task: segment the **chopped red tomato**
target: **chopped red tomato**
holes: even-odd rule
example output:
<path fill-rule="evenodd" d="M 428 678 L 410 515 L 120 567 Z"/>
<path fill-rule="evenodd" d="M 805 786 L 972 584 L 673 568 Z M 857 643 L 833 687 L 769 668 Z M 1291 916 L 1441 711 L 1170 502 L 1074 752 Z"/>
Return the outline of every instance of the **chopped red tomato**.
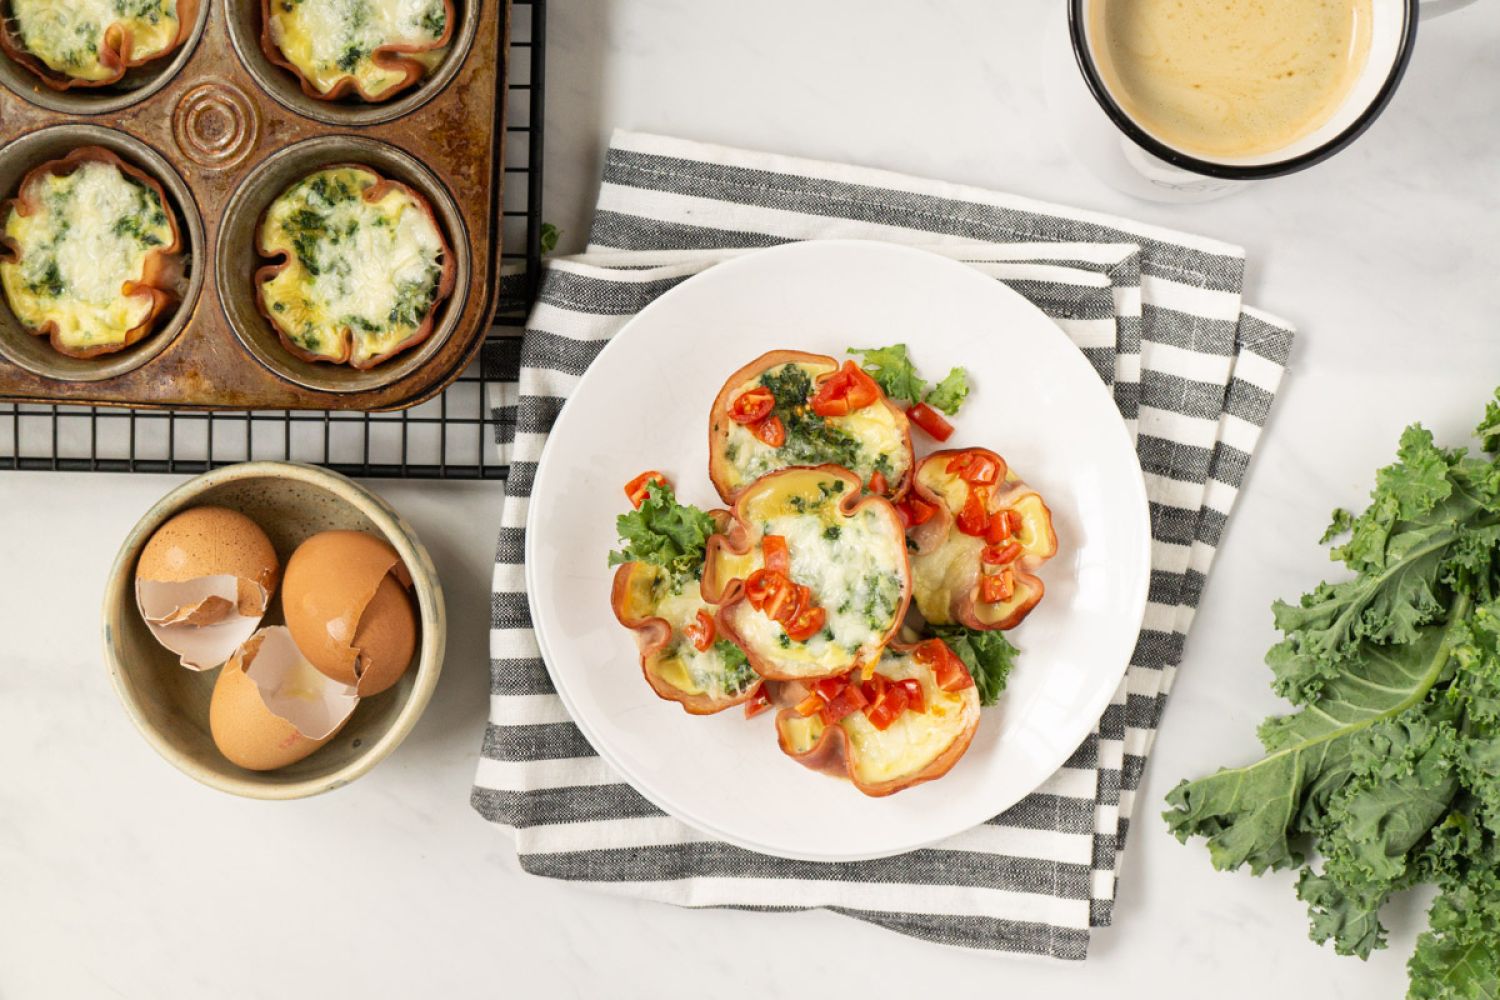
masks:
<path fill-rule="evenodd" d="M 936 505 L 932 504 L 913 494 L 906 497 L 897 507 L 898 512 L 903 518 L 908 527 L 916 526 L 924 524 L 934 516 L 937 510 Z"/>
<path fill-rule="evenodd" d="M 729 416 L 733 421 L 743 424 L 754 424 L 769 416 L 774 408 L 775 400 L 770 390 L 762 386 L 757 386 L 742 393 L 733 400 L 729 409 Z"/>
<path fill-rule="evenodd" d="M 785 426 L 777 416 L 773 415 L 750 425 L 751 432 L 760 441 L 773 448 L 779 448 L 785 443 L 786 437 Z"/>
<path fill-rule="evenodd" d="M 993 546 L 1006 542 L 1011 538 L 1012 532 L 1009 516 L 1010 511 L 998 511 L 990 516 L 985 533 L 985 540 Z"/>
<path fill-rule="evenodd" d="M 706 651 L 714 644 L 716 631 L 714 621 L 705 610 L 699 610 L 694 621 L 689 623 L 683 627 L 683 634 L 694 646 L 700 652 Z"/>
<path fill-rule="evenodd" d="M 744 714 L 747 719 L 752 718 L 770 708 L 772 704 L 765 682 L 760 682 L 754 688 L 745 704 Z"/>
<path fill-rule="evenodd" d="M 762 538 L 761 544 L 765 568 L 770 571 L 785 574 L 790 574 L 790 559 L 788 546 L 784 537 L 776 535 L 767 535 Z"/>
<path fill-rule="evenodd" d="M 877 470 L 872 475 L 868 484 L 870 492 L 880 495 L 886 495 L 889 491 L 889 484 L 887 479 L 882 472 Z"/>
<path fill-rule="evenodd" d="M 944 416 L 928 404 L 920 402 L 908 408 L 906 412 L 910 421 L 931 437 L 940 442 L 945 442 L 953 435 L 954 427 Z"/>
<path fill-rule="evenodd" d="M 881 692 L 874 704 L 867 706 L 864 710 L 866 717 L 877 730 L 885 730 L 905 712 L 908 706 L 908 696 L 905 688 L 898 684 L 887 684 Z"/>
<path fill-rule="evenodd" d="M 1006 565 L 1016 560 L 1022 552 L 1021 546 L 1016 541 L 1010 541 L 1000 545 L 987 545 L 981 553 L 981 562 L 985 565 Z"/>
<path fill-rule="evenodd" d="M 1024 522 L 1021 514 L 1016 509 L 1010 509 L 1005 512 L 1012 534 L 1019 534 L 1023 527 Z"/>
<path fill-rule="evenodd" d="M 981 487 L 971 488 L 967 498 L 956 519 L 956 523 L 960 532 L 975 537 L 984 537 L 989 527 L 990 517 Z"/>
<path fill-rule="evenodd" d="M 830 724 L 836 723 L 867 706 L 868 702 L 859 686 L 851 683 L 846 683 L 840 691 L 828 701 L 822 713 L 824 721 Z"/>
<path fill-rule="evenodd" d="M 826 620 L 826 611 L 820 607 L 813 606 L 804 608 L 788 621 L 783 623 L 783 627 L 788 637 L 795 641 L 806 641 L 814 636 L 824 627 Z"/>
<path fill-rule="evenodd" d="M 993 604 L 999 604 L 1009 600 L 1014 596 L 1015 587 L 1013 571 L 1007 569 L 997 574 L 986 575 L 981 577 L 980 588 L 980 597 L 983 602 Z"/>
<path fill-rule="evenodd" d="M 670 483 L 666 476 L 658 471 L 650 470 L 640 474 L 625 485 L 624 490 L 633 507 L 638 509 L 647 497 L 648 493 L 647 487 L 654 483 L 660 486 L 669 487 Z"/>
<path fill-rule="evenodd" d="M 920 680 L 915 678 L 904 678 L 899 683 L 907 692 L 908 710 L 920 714 L 925 712 L 925 698 L 923 688 Z"/>
<path fill-rule="evenodd" d="M 942 639 L 928 639 L 917 645 L 912 651 L 912 655 L 915 660 L 933 670 L 936 683 L 943 691 L 957 691 L 972 685 L 973 681 L 964 663 Z"/>
<path fill-rule="evenodd" d="M 823 698 L 825 703 L 831 701 L 848 686 L 849 682 L 847 675 L 819 679 L 813 685 L 813 691 Z"/>
<path fill-rule="evenodd" d="M 996 483 L 1004 474 L 1004 464 L 993 456 L 977 451 L 964 451 L 950 459 L 946 468 L 948 473 L 955 475 L 971 485 L 990 485 Z"/>
<path fill-rule="evenodd" d="M 850 360 L 840 370 L 824 380 L 810 400 L 810 406 L 817 415 L 824 417 L 844 416 L 877 402 L 880 398 L 880 389 L 873 379 L 857 365 Z"/>
<path fill-rule="evenodd" d="M 797 714 L 803 717 L 809 717 L 820 713 L 826 703 L 815 693 L 811 693 L 794 707 Z"/>

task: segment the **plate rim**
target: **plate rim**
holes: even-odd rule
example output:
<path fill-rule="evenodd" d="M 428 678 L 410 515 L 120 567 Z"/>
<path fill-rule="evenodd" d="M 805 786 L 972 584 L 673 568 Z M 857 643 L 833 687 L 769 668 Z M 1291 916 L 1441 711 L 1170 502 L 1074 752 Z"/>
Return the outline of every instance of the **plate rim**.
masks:
<path fill-rule="evenodd" d="M 551 682 L 568 715 L 597 754 L 636 792 L 675 819 L 704 834 L 742 848 L 773 857 L 820 863 L 856 862 L 896 856 L 930 846 L 973 827 L 1006 810 L 1033 793 L 1064 765 L 1077 748 L 1068 749 L 1040 782 L 1011 800 L 983 810 L 982 816 L 954 830 L 875 851 L 839 852 L 805 852 L 761 843 L 709 822 L 640 779 L 615 756 L 582 714 L 552 662 L 554 658 L 537 616 L 536 539 L 537 496 L 557 439 L 554 432 L 585 385 L 632 329 L 677 297 L 682 289 L 710 276 L 740 269 L 766 257 L 848 250 L 889 252 L 948 267 L 994 292 L 1011 297 L 1046 321 L 1050 336 L 1060 337 L 1097 390 L 1106 394 L 1109 407 L 1117 419 L 1109 426 L 1132 459 L 1127 480 L 1139 514 L 1138 557 L 1142 568 L 1128 595 L 1133 636 L 1139 637 L 1149 600 L 1152 537 L 1148 494 L 1135 443 L 1116 406 L 1111 388 L 1102 382 L 1082 352 L 1055 321 L 1003 280 L 986 275 L 958 259 L 918 247 L 878 240 L 843 238 L 802 240 L 754 250 L 716 262 L 680 282 L 641 309 L 606 342 L 581 376 L 555 417 L 533 475 L 526 520 L 523 571 L 531 630 Z M 1099 685 L 1098 692 L 1079 713 L 1096 725 L 1129 667 L 1135 640 L 1119 654 L 1119 669 L 1109 671 L 1113 686 Z"/>

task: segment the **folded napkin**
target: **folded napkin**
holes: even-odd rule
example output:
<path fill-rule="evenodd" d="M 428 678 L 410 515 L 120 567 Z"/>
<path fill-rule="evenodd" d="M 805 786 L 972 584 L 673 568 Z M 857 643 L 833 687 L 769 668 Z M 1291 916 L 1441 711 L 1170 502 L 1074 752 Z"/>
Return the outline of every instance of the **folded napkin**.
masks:
<path fill-rule="evenodd" d="M 615 133 L 586 254 L 550 263 L 524 334 L 488 349 L 502 459 L 510 464 L 493 582 L 490 714 L 471 802 L 485 818 L 511 832 L 526 871 L 680 905 L 779 910 L 825 908 L 945 945 L 1085 958 L 1091 928 L 1110 923 L 1118 862 L 1141 777 L 1208 570 L 1283 373 L 1294 335 L 1286 323 L 1242 305 L 1243 250 L 1216 241 L 1002 194 L 860 168 L 754 153 L 642 134 Z M 1151 507 L 1153 571 L 1145 622 L 1125 677 L 1099 724 L 1060 771 L 1032 795 L 975 830 L 899 857 L 850 864 L 808 863 L 765 856 L 718 842 L 661 813 L 600 759 L 575 727 L 554 691 L 533 636 L 521 564 L 527 503 L 546 436 L 563 403 L 600 349 L 633 315 L 671 287 L 731 256 L 787 241 L 831 237 L 876 239 L 918 246 L 967 262 L 1026 296 L 1067 331 L 1109 386 L 1137 443 Z"/>

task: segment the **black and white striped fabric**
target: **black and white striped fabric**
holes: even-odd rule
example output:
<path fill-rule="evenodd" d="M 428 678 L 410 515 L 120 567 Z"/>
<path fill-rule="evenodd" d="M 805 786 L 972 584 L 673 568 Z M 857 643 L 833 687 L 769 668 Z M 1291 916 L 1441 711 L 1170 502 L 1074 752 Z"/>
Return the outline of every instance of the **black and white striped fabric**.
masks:
<path fill-rule="evenodd" d="M 1110 923 L 1117 868 L 1140 780 L 1207 573 L 1278 387 L 1293 340 L 1286 323 L 1242 305 L 1243 252 L 1227 244 L 1010 196 L 866 169 L 753 153 L 649 135 L 615 134 L 587 254 L 551 263 L 523 337 L 494 347 L 486 363 L 504 382 L 492 401 L 504 424 L 499 445 L 510 466 L 493 584 L 490 715 L 471 801 L 480 814 L 513 835 L 521 863 L 528 872 L 684 906 L 786 910 L 828 908 L 914 936 L 951 945 L 1082 959 L 1093 927 Z M 905 856 L 855 864 L 815 864 L 767 857 L 717 842 L 659 812 L 598 757 L 569 719 L 548 678 L 532 633 L 521 563 L 528 500 L 539 456 L 559 409 L 599 350 L 635 313 L 676 284 L 732 255 L 787 241 L 830 237 L 878 239 L 919 246 L 965 261 L 1028 297 L 1070 334 L 1112 391 L 1137 444 L 1151 502 L 1153 573 L 1145 623 L 1125 678 L 1098 726 L 1058 774 L 1022 802 L 979 828 Z"/>

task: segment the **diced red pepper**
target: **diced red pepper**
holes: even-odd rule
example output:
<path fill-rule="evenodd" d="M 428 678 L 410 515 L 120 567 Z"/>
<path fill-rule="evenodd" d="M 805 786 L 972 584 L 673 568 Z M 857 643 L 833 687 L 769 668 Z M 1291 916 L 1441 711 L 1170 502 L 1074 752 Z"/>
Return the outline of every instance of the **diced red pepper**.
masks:
<path fill-rule="evenodd" d="M 735 422 L 748 425 L 757 423 L 771 414 L 775 404 L 774 396 L 768 388 L 758 386 L 741 393 L 732 403 L 729 410 L 729 417 Z"/>
<path fill-rule="evenodd" d="M 953 435 L 954 427 L 944 416 L 928 404 L 920 402 L 908 408 L 906 412 L 910 421 L 931 437 L 940 442 L 945 442 Z"/>
<path fill-rule="evenodd" d="M 913 494 L 909 494 L 896 508 L 908 527 L 923 525 L 937 513 L 937 506 Z"/>
<path fill-rule="evenodd" d="M 1003 463 L 992 456 L 978 451 L 964 451 L 949 460 L 946 467 L 948 473 L 955 475 L 971 485 L 991 485 L 997 482 L 1004 472 Z"/>
<path fill-rule="evenodd" d="M 780 573 L 787 576 L 790 572 L 790 559 L 789 550 L 785 537 L 777 535 L 764 535 L 761 541 L 764 566 L 768 571 Z"/>
<path fill-rule="evenodd" d="M 905 688 L 898 684 L 887 684 L 874 704 L 866 707 L 864 711 L 867 718 L 876 729 L 884 731 L 906 711 L 908 704 L 908 696 Z"/>
<path fill-rule="evenodd" d="M 826 705 L 823 711 L 824 721 L 833 724 L 866 707 L 868 703 L 859 685 L 847 684 Z"/>
<path fill-rule="evenodd" d="M 984 537 L 988 530 L 990 519 L 982 487 L 970 488 L 969 494 L 956 519 L 956 526 L 960 532 L 975 537 Z"/>
<path fill-rule="evenodd" d="M 625 485 L 624 491 L 634 508 L 639 509 L 644 501 L 648 496 L 648 486 L 654 483 L 660 486 L 669 487 L 670 483 L 666 476 L 658 471 L 650 470 L 640 474 Z"/>
<path fill-rule="evenodd" d="M 882 472 L 877 470 L 872 475 L 869 481 L 869 488 L 870 492 L 880 495 L 886 495 L 889 491 L 889 484 L 887 479 Z"/>
<path fill-rule="evenodd" d="M 785 426 L 777 416 L 772 415 L 750 426 L 753 436 L 765 444 L 773 448 L 780 448 L 785 443 L 786 437 Z"/>
<path fill-rule="evenodd" d="M 699 610 L 694 621 L 689 623 L 683 627 L 683 634 L 694 646 L 700 652 L 707 651 L 715 642 L 716 629 L 714 621 L 705 610 Z"/>
<path fill-rule="evenodd" d="M 1014 595 L 1015 588 L 1013 572 L 1008 568 L 999 573 L 982 576 L 980 583 L 980 597 L 983 602 L 993 604 L 1000 604 L 1011 599 Z"/>
<path fill-rule="evenodd" d="M 820 713 L 826 703 L 815 693 L 811 693 L 796 705 L 794 710 L 802 717 L 810 717 Z"/>
<path fill-rule="evenodd" d="M 1009 516 L 1010 511 L 998 511 L 990 516 L 985 535 L 985 540 L 992 545 L 998 545 L 1007 541 L 1012 537 L 1012 530 Z"/>

